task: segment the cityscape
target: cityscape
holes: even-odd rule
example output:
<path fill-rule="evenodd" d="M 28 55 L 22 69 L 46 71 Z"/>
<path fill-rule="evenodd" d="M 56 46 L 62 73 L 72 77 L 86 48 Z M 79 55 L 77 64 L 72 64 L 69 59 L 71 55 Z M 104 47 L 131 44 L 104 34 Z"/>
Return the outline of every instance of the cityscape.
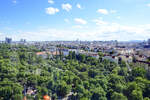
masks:
<path fill-rule="evenodd" d="M 138 61 L 136 62 L 143 63 L 149 65 L 150 65 L 149 61 L 148 61 L 150 53 L 150 40 L 149 38 L 146 42 L 145 40 L 141 41 L 132 41 L 120 42 L 116 40 L 106 41 L 79 41 L 78 39 L 75 41 L 40 41 L 42 42 L 34 41 L 27 42 L 26 39 L 22 39 L 19 41 L 13 41 L 12 38 L 5 37 L 5 41 L 1 41 L 1 43 L 5 43 L 13 45 L 19 45 L 34 46 L 38 49 L 42 51 L 40 52 L 36 52 L 37 56 L 41 56 L 43 58 L 47 58 L 50 53 L 51 57 L 54 55 L 60 55 L 60 53 L 61 51 L 64 56 L 68 56 L 69 54 L 69 52 L 74 52 L 77 54 L 83 54 L 87 56 L 91 56 L 97 59 L 99 58 L 99 52 L 102 52 L 104 55 L 103 59 L 107 59 L 118 63 L 119 57 L 128 63 L 133 62 L 133 60 Z"/>
<path fill-rule="evenodd" d="M 1 0 L 0 3 L 0 100 L 150 100 L 150 19 L 150 1 L 146 0 L 116 0 L 118 1 L 110 0 Z"/>

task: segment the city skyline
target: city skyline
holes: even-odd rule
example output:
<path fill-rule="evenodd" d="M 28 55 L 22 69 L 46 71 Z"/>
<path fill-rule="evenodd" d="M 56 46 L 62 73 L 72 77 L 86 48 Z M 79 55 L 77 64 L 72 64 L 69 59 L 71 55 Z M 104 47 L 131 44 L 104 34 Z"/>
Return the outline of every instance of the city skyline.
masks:
<path fill-rule="evenodd" d="M 113 0 L 106 1 L 106 0 L 77 0 L 37 0 L 4 0 L 0 2 L 0 40 L 4 40 L 6 36 L 15 40 L 19 40 L 23 38 L 29 41 L 43 41 L 68 40 L 66 41 L 79 39 L 84 41 L 87 40 L 91 41 L 94 40 L 102 41 L 109 40 L 127 41 L 134 40 L 147 40 L 150 36 L 150 23 L 149 19 L 150 15 L 149 11 L 150 9 L 150 1 L 144 0 L 119 0 L 114 2 Z"/>

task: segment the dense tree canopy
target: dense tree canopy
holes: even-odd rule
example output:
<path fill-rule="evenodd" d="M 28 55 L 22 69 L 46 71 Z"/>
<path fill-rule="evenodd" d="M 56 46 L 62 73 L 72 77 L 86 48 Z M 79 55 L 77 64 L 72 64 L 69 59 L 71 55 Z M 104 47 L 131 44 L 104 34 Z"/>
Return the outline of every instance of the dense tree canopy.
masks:
<path fill-rule="evenodd" d="M 74 52 L 69 52 L 69 56 L 65 57 L 59 50 L 60 54 L 61 55 L 53 56 L 53 58 L 48 57 L 44 59 L 40 56 L 36 56 L 36 52 L 41 51 L 37 49 L 37 48 L 33 46 L 13 45 L 4 44 L 0 44 L 0 100 L 22 100 L 24 94 L 23 93 L 25 87 L 36 91 L 34 95 L 29 95 L 26 97 L 35 100 L 40 100 L 44 95 L 48 95 L 54 100 L 62 98 L 69 98 L 72 100 L 150 100 L 150 79 L 147 74 L 150 70 L 147 70 L 142 66 L 132 63 L 131 67 L 132 71 L 129 71 L 125 61 L 120 61 L 119 64 L 105 59 L 103 61 L 103 53 L 99 51 L 99 59 L 94 58 L 83 54 L 77 54 Z"/>

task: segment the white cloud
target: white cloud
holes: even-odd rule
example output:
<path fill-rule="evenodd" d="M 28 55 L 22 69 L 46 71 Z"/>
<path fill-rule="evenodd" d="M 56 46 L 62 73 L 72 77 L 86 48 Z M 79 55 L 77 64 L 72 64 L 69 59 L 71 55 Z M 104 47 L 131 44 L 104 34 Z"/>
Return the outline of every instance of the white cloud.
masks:
<path fill-rule="evenodd" d="M 79 4 L 75 5 L 78 7 L 76 8 L 82 9 L 81 5 Z"/>
<path fill-rule="evenodd" d="M 121 17 L 119 16 L 115 17 L 118 19 L 121 19 Z"/>
<path fill-rule="evenodd" d="M 79 18 L 75 18 L 74 21 L 79 24 L 83 24 L 83 25 L 87 24 L 87 21 L 83 19 Z"/>
<path fill-rule="evenodd" d="M 96 23 L 96 25 L 107 25 L 109 23 L 105 21 L 103 21 L 103 18 L 98 18 L 100 19 L 95 19 L 92 21 Z"/>
<path fill-rule="evenodd" d="M 123 25 L 117 23 L 113 23 L 105 21 L 103 21 L 108 23 L 109 24 L 101 25 L 97 25 L 95 29 L 88 29 L 90 28 L 85 29 L 83 28 L 84 26 L 79 25 L 71 27 L 73 29 L 66 29 L 62 30 L 58 29 L 40 28 L 38 29 L 40 30 L 30 31 L 20 31 L 12 32 L 12 34 L 8 34 L 6 33 L 0 32 L 0 40 L 4 40 L 6 36 L 7 37 L 10 37 L 14 39 L 12 40 L 19 40 L 22 38 L 27 39 L 27 41 L 41 41 L 41 40 L 45 41 L 62 40 L 76 40 L 77 38 L 81 40 L 121 40 L 119 41 L 135 40 L 133 39 L 139 40 L 148 39 L 150 36 L 150 24 L 144 25 L 129 26 Z"/>
<path fill-rule="evenodd" d="M 87 25 L 76 25 L 72 26 L 72 29 L 80 29 L 80 31 L 86 30 L 89 28 Z M 80 32 L 80 33 L 81 33 L 82 32 Z"/>
<path fill-rule="evenodd" d="M 68 23 L 70 22 L 69 19 L 64 19 L 65 22 Z"/>
<path fill-rule="evenodd" d="M 109 14 L 108 10 L 106 9 L 98 9 L 98 11 L 97 12 L 105 15 Z"/>
<path fill-rule="evenodd" d="M 71 28 L 79 29 L 82 29 L 84 27 L 80 25 L 76 25 Z"/>
<path fill-rule="evenodd" d="M 150 7 L 150 3 L 146 5 L 148 6 L 149 7 Z"/>
<path fill-rule="evenodd" d="M 148 39 L 146 38 L 150 37 L 150 24 L 146 25 L 142 25 L 130 26 L 123 25 L 116 23 L 108 22 L 101 19 L 96 19 L 98 20 L 94 20 L 96 25 L 97 25 L 96 29 L 97 37 L 103 37 L 104 40 L 119 40 L 121 41 L 134 40 L 134 39 L 139 40 Z"/>
<path fill-rule="evenodd" d="M 15 0 L 11 1 L 15 4 L 17 3 L 17 0 Z"/>
<path fill-rule="evenodd" d="M 112 14 L 114 14 L 118 12 L 115 10 L 110 10 L 110 11 L 106 9 L 98 9 L 97 12 L 105 15 Z"/>
<path fill-rule="evenodd" d="M 48 0 L 48 3 L 53 4 L 54 4 L 54 1 L 52 0 Z"/>
<path fill-rule="evenodd" d="M 17 34 L 5 34 L 7 33 L 0 34 L 0 40 L 4 40 L 6 38 L 4 37 L 9 37 L 13 39 L 14 40 L 20 40 L 22 38 L 26 39 L 28 41 L 43 41 L 41 40 L 46 41 L 61 40 L 77 40 L 75 39 L 80 38 L 78 37 L 83 35 L 79 35 L 80 33 L 81 32 L 77 32 L 70 30 L 65 30 L 53 29 L 45 28 L 47 29 L 43 28 L 45 29 L 40 29 L 36 31 L 19 31 L 15 33 Z"/>
<path fill-rule="evenodd" d="M 62 4 L 62 9 L 67 10 L 65 11 L 70 11 L 72 8 L 72 4 L 71 6 L 68 2 L 67 4 Z"/>
<path fill-rule="evenodd" d="M 27 41 L 38 41 L 42 40 L 44 41 L 63 40 L 76 40 L 77 38 L 81 40 L 117 40 L 124 41 L 137 39 L 135 40 L 143 40 L 143 39 L 147 40 L 150 36 L 150 24 L 142 25 L 135 25 L 133 26 L 120 24 L 107 21 L 106 21 L 102 18 L 100 18 L 92 20 L 95 24 L 95 26 L 92 24 L 95 27 L 89 27 L 91 28 L 86 27 L 85 23 L 88 23 L 80 20 L 84 20 L 80 18 L 76 18 L 76 22 L 80 23 L 78 24 L 73 26 L 71 25 L 69 26 L 64 28 L 63 30 L 58 28 L 58 29 L 45 28 L 45 27 L 38 28 L 38 30 L 28 31 L 19 31 L 13 32 L 14 30 L 10 34 L 6 32 L 0 32 L 0 40 L 4 40 L 6 36 L 7 37 L 10 37 L 14 39 L 12 40 L 19 40 L 22 38 L 27 39 Z"/>
<path fill-rule="evenodd" d="M 53 15 L 58 12 L 59 12 L 59 9 L 58 8 L 48 7 L 50 8 L 46 8 L 46 13 L 52 15 Z"/>

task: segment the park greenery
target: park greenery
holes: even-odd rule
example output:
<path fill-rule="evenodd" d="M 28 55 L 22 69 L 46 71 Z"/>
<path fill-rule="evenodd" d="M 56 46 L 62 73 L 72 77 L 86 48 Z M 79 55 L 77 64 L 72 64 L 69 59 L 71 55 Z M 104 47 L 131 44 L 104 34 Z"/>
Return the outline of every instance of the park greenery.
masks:
<path fill-rule="evenodd" d="M 23 96 L 24 87 L 33 87 L 37 92 L 33 95 L 27 95 L 28 100 L 41 100 L 44 95 L 49 95 L 52 100 L 56 100 L 62 98 L 68 97 L 72 100 L 150 100 L 150 70 L 139 64 L 131 63 L 130 66 L 132 70 L 129 71 L 124 61 L 120 60 L 118 64 L 102 58 L 103 58 L 103 54 L 99 51 L 99 59 L 94 58 L 89 56 L 86 56 L 82 54 L 75 54 L 75 52 L 70 52 L 68 57 L 64 57 L 62 53 L 59 55 L 51 57 L 49 55 L 45 60 L 40 56 L 36 56 L 36 52 L 42 51 L 32 46 L 16 45 L 0 44 L 0 100 L 22 100 Z"/>

